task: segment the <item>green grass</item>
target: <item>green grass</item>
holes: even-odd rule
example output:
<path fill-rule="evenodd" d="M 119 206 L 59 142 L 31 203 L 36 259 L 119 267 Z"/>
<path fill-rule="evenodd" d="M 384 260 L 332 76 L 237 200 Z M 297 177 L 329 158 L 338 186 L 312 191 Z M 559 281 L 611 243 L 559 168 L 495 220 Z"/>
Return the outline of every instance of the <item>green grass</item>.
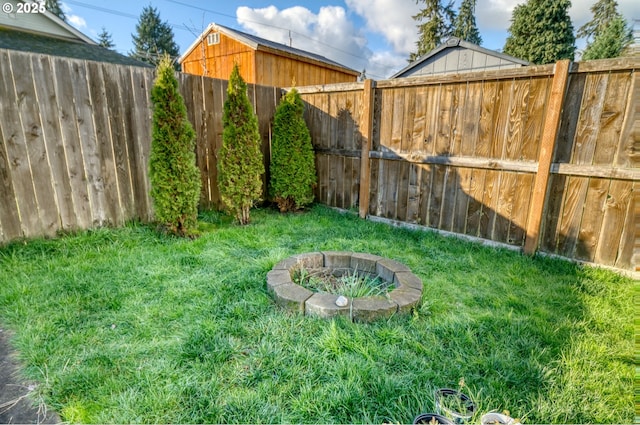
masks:
<path fill-rule="evenodd" d="M 318 206 L 304 214 L 281 215 L 269 210 L 252 211 L 253 224 L 243 227 L 232 224 L 230 218 L 211 212 L 200 215 L 202 236 L 193 241 L 158 235 L 152 227 L 133 223 L 121 229 L 100 229 L 57 238 L 16 243 L 0 248 L 0 321 L 14 333 L 13 343 L 23 361 L 25 377 L 39 381 L 38 394 L 68 422 L 115 423 L 410 423 L 417 414 L 434 410 L 433 390 L 443 387 L 455 387 L 464 378 L 464 391 L 476 401 L 479 413 L 506 410 L 526 423 L 630 423 L 633 419 L 633 281 L 612 272 L 583 267 L 555 259 L 526 257 L 511 251 L 493 249 L 431 233 L 393 228 Z M 413 314 L 371 324 L 353 324 L 341 319 L 329 321 L 288 313 L 277 308 L 266 291 L 265 276 L 275 263 L 293 254 L 319 250 L 347 250 L 377 254 L 406 264 L 425 282 L 422 303 Z"/>
<path fill-rule="evenodd" d="M 314 292 L 325 292 L 350 298 L 377 296 L 382 296 L 388 293 L 393 286 L 390 282 L 385 282 L 380 276 L 371 276 L 367 274 L 359 274 L 357 270 L 351 270 L 340 276 L 334 276 L 331 271 L 314 269 L 308 270 L 303 267 L 294 269 L 292 273 L 293 282 L 313 291 Z"/>

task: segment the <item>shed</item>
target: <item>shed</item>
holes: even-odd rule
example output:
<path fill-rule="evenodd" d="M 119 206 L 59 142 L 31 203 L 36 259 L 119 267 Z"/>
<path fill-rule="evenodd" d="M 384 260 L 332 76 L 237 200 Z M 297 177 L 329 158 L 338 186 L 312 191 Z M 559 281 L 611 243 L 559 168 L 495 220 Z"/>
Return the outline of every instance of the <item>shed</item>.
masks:
<path fill-rule="evenodd" d="M 445 42 L 426 54 L 422 56 L 395 74 L 390 78 L 397 78 L 422 76 L 483 70 L 489 70 L 513 68 L 530 65 L 529 62 L 498 52 L 484 48 L 475 44 L 462 40 L 456 37 L 451 37 Z"/>
<path fill-rule="evenodd" d="M 241 75 L 247 83 L 283 87 L 327 84 L 357 81 L 360 73 L 320 55 L 271 41 L 217 24 L 211 23 L 178 60 L 182 67 L 182 72 L 222 79 L 229 79 L 234 63 L 238 63 Z"/>
<path fill-rule="evenodd" d="M 54 14 L 46 10 L 35 13 L 18 13 L 33 10 L 39 4 L 28 0 L 24 1 L 16 0 L 3 0 L 3 13 L 0 13 L 0 48 L 51 55 L 137 66 L 149 66 L 137 60 L 100 46 L 90 38 Z"/>

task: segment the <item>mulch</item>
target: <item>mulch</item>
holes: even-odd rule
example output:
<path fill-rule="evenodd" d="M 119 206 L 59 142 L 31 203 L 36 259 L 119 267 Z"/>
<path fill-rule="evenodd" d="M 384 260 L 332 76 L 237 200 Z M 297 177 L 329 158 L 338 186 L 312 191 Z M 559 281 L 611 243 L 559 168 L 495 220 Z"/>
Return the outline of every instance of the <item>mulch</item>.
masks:
<path fill-rule="evenodd" d="M 43 405 L 38 406 L 35 398 L 30 395 L 38 388 L 35 383 L 28 382 L 21 378 L 19 372 L 19 363 L 15 352 L 9 342 L 10 336 L 9 331 L 0 326 L 0 424 L 56 424 L 62 422 L 57 414 Z"/>

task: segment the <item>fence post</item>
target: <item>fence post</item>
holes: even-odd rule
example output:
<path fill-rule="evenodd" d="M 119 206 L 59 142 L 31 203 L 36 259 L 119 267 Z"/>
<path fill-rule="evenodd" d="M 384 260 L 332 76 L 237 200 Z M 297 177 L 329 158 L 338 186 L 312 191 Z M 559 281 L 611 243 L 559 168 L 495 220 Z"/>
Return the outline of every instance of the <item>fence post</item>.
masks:
<path fill-rule="evenodd" d="M 364 81 L 363 94 L 363 106 L 360 130 L 363 140 L 361 154 L 360 175 L 359 198 L 359 216 L 364 219 L 367 215 L 369 207 L 370 195 L 370 163 L 369 154 L 371 147 L 373 132 L 373 124 L 374 104 L 375 90 L 376 84 L 374 80 L 368 79 Z"/>
<path fill-rule="evenodd" d="M 567 85 L 571 60 L 562 60 L 555 64 L 550 96 L 545 118 L 538 163 L 538 170 L 535 177 L 534 186 L 527 224 L 524 253 L 530 255 L 534 255 L 538 247 L 543 214 L 546 196 L 548 189 L 551 165 L 559 128 Z"/>

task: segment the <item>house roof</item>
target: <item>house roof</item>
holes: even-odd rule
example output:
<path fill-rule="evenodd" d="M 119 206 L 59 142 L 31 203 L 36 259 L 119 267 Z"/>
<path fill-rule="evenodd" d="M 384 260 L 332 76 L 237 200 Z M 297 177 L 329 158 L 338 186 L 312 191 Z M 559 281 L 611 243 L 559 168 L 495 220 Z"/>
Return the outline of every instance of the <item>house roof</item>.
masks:
<path fill-rule="evenodd" d="M 151 66 L 147 64 L 116 52 L 97 45 L 51 37 L 44 35 L 14 30 L 4 27 L 0 27 L 0 48 L 36 53 L 67 57 L 77 59 L 81 59 L 113 63 L 116 64 L 136 66 Z"/>
<path fill-rule="evenodd" d="M 49 11 L 45 9 L 44 12 L 34 13 L 18 13 L 19 7 L 24 4 L 25 7 L 30 4 L 37 6 L 36 2 L 31 0 L 6 0 L 2 8 L 10 12 L 0 14 L 0 27 L 10 28 L 19 31 L 34 33 L 72 41 L 76 41 L 96 46 L 96 42 L 75 28 L 65 21 Z"/>
<path fill-rule="evenodd" d="M 179 58 L 177 62 L 182 63 L 186 58 L 204 39 L 213 30 L 220 32 L 233 39 L 247 45 L 255 50 L 261 50 L 266 49 L 278 54 L 292 55 L 310 61 L 320 62 L 332 68 L 338 68 L 344 72 L 359 75 L 360 72 L 347 67 L 339 63 L 317 54 L 275 42 L 253 35 L 242 32 L 219 24 L 211 23 L 203 32 Z"/>
<path fill-rule="evenodd" d="M 425 62 L 433 58 L 446 50 L 460 47 L 461 48 L 467 49 L 510 62 L 524 66 L 530 65 L 530 63 L 526 61 L 492 50 L 487 49 L 475 44 L 466 41 L 456 37 L 450 37 L 450 38 L 429 52 L 419 58 L 389 78 L 398 78 L 404 76 L 409 71 L 418 67 Z"/>

